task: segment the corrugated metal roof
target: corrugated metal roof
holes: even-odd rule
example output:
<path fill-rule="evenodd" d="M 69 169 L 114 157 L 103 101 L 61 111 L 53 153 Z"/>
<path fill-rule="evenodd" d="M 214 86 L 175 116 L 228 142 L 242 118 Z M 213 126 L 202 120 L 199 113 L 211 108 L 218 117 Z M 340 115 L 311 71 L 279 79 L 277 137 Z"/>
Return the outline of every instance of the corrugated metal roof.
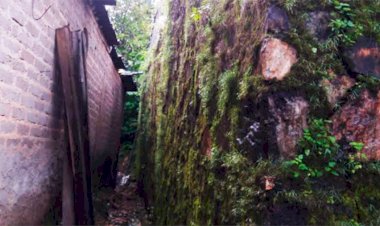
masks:
<path fill-rule="evenodd" d="M 93 2 L 97 4 L 108 5 L 116 5 L 116 0 L 93 0 Z"/>
<path fill-rule="evenodd" d="M 126 68 L 121 57 L 118 55 L 115 47 L 112 47 L 111 53 L 110 54 L 114 64 L 115 68 L 120 69 L 126 69 Z"/>
<path fill-rule="evenodd" d="M 93 11 L 97 19 L 97 21 L 105 39 L 106 39 L 108 45 L 113 47 L 110 53 L 113 62 L 116 69 L 126 69 L 126 68 L 121 57 L 118 56 L 115 46 L 120 44 L 119 43 L 116 36 L 115 30 L 113 28 L 107 12 L 104 5 L 116 5 L 116 0 L 92 0 Z M 123 87 L 124 87 L 126 91 L 137 91 L 137 86 L 133 80 L 132 76 L 122 76 Z"/>
<path fill-rule="evenodd" d="M 114 30 L 111 23 L 107 12 L 103 3 L 105 1 L 101 1 L 93 0 L 92 4 L 93 8 L 93 11 L 97 19 L 97 21 L 102 32 L 109 46 L 117 45 L 119 44 Z"/>

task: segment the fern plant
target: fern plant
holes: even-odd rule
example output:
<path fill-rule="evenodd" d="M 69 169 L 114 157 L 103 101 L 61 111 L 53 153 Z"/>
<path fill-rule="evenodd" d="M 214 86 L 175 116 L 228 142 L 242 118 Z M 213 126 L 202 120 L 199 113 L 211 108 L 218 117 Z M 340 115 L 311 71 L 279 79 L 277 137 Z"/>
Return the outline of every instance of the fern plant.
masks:
<path fill-rule="evenodd" d="M 357 160 L 357 157 L 365 158 L 365 155 L 360 152 L 364 148 L 364 144 L 357 142 L 350 142 L 351 149 L 349 152 L 343 151 L 341 145 L 339 145 L 336 138 L 329 130 L 329 125 L 331 121 L 320 119 L 313 119 L 309 128 L 304 130 L 304 134 L 299 144 L 300 152 L 294 159 L 286 163 L 290 168 L 294 177 L 297 178 L 301 176 L 308 178 L 318 178 L 327 175 L 340 176 L 342 175 L 353 174 L 357 171 L 362 168 L 362 163 Z"/>
<path fill-rule="evenodd" d="M 362 25 L 354 22 L 356 16 L 352 9 L 350 3 L 342 2 L 338 0 L 332 0 L 331 3 L 335 10 L 332 14 L 333 18 L 330 23 L 330 26 L 334 34 L 335 38 L 337 38 L 345 45 L 353 45 L 359 37 L 363 35 L 363 31 L 364 29 Z"/>
<path fill-rule="evenodd" d="M 299 0 L 285 0 L 284 2 L 284 6 L 287 11 L 292 12 L 293 12 L 293 10 L 296 5 L 298 1 Z"/>

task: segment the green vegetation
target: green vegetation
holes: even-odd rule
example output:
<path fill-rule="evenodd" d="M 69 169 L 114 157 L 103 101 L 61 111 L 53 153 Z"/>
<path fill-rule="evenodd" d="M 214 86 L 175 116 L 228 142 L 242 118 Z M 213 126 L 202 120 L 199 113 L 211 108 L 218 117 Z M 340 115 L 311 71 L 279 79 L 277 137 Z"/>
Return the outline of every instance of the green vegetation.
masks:
<path fill-rule="evenodd" d="M 333 17 L 331 21 L 330 25 L 335 36 L 338 40 L 342 42 L 346 45 L 353 45 L 357 40 L 357 39 L 363 35 L 363 26 L 355 21 L 356 14 L 353 12 L 352 7 L 349 3 L 338 1 L 340 0 L 333 0 L 331 1 L 336 11 L 332 13 Z"/>
<path fill-rule="evenodd" d="M 356 85 L 352 88 L 351 93 L 351 94 L 353 98 L 358 97 L 361 92 L 362 91 L 366 89 L 370 91 L 375 95 L 377 94 L 377 93 L 380 89 L 380 79 L 377 78 L 373 76 L 365 76 L 362 75 L 358 76 Z"/>
<path fill-rule="evenodd" d="M 117 5 L 114 9 L 110 11 L 110 16 L 120 44 L 117 48 L 119 54 L 123 56 L 128 70 L 132 71 L 136 71 L 140 70 L 146 56 L 149 43 L 151 29 L 152 11 L 151 0 L 121 0 L 117 1 Z"/>
<path fill-rule="evenodd" d="M 135 141 L 135 135 L 137 131 L 138 121 L 138 114 L 140 95 L 136 92 L 127 92 L 125 96 L 124 109 L 124 120 L 122 128 L 121 143 L 122 143 L 120 151 L 120 159 L 124 159 L 126 156 L 130 156 L 131 153 L 132 155 L 132 150 L 134 150 L 135 146 L 134 139 Z"/>
<path fill-rule="evenodd" d="M 300 143 L 303 151 L 301 154 L 297 155 L 295 159 L 289 162 L 291 166 L 296 166 L 296 170 L 292 173 L 294 177 L 299 177 L 301 173 L 305 173 L 307 177 L 321 177 L 325 173 L 330 173 L 336 176 L 339 175 L 336 169 L 337 162 L 336 158 L 339 150 L 339 146 L 336 142 L 335 136 L 331 135 L 328 131 L 325 125 L 326 121 L 320 120 L 313 120 L 310 128 L 305 130 L 304 133 L 303 138 Z"/>
<path fill-rule="evenodd" d="M 152 10 L 151 0 L 119 0 L 116 7 L 110 11 L 110 16 L 120 44 L 117 48 L 117 52 L 123 57 L 126 68 L 129 71 L 135 72 L 143 70 L 143 63 L 146 57 L 148 48 L 151 29 Z M 132 151 L 135 147 L 135 135 L 137 130 L 138 112 L 140 97 L 140 92 L 128 92 L 125 94 L 124 113 L 124 122 L 122 128 L 120 158 L 121 160 L 128 155 L 133 154 Z M 134 77 L 134 81 L 138 83 L 140 75 Z"/>
<path fill-rule="evenodd" d="M 356 158 L 366 159 L 365 154 L 359 154 L 365 144 L 357 142 L 349 142 L 353 150 L 342 150 L 342 146 L 338 144 L 335 136 L 333 136 L 329 130 L 329 121 L 320 119 L 316 119 L 311 122 L 310 128 L 304 130 L 304 134 L 299 144 L 300 146 L 301 153 L 292 160 L 286 163 L 293 167 L 293 176 L 296 177 L 302 176 L 305 178 L 321 177 L 326 174 L 330 174 L 336 176 L 353 174 L 358 170 L 362 168 L 362 164 Z"/>

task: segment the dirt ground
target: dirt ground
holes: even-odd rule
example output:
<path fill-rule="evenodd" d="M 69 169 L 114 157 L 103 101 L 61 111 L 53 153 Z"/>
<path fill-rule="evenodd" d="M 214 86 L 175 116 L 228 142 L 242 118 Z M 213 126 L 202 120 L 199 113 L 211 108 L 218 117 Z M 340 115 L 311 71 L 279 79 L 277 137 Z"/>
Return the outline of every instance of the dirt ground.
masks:
<path fill-rule="evenodd" d="M 128 171 L 128 160 L 127 158 L 120 164 L 119 169 L 117 185 L 116 189 L 101 189 L 94 194 L 95 225 L 117 226 L 120 225 L 136 226 L 143 225 L 152 225 L 151 220 L 152 216 L 150 215 L 145 207 L 143 199 L 137 194 L 137 183 L 132 177 L 123 173 Z"/>

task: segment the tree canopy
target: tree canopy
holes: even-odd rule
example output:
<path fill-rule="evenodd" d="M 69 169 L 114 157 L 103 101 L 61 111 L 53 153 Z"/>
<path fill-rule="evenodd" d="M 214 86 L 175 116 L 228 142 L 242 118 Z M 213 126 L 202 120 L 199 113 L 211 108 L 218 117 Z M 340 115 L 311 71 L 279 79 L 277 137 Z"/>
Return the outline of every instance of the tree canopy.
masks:
<path fill-rule="evenodd" d="M 110 16 L 120 44 L 117 49 L 119 54 L 123 55 L 127 70 L 136 71 L 141 70 L 141 66 L 144 61 L 148 48 L 152 22 L 152 7 L 151 0 L 119 0 L 115 8 L 110 11 Z"/>

